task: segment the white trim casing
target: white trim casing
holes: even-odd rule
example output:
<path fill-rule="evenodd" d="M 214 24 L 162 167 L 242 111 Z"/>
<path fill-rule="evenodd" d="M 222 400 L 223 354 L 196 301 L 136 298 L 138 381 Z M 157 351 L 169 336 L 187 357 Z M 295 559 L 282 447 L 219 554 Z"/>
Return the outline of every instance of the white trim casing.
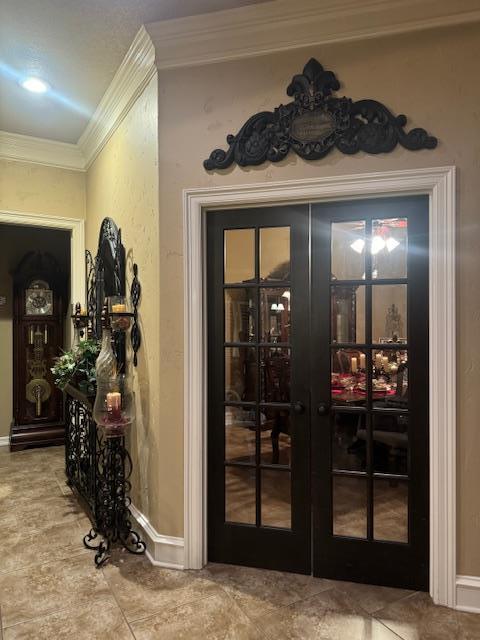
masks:
<path fill-rule="evenodd" d="M 70 278 L 71 283 L 70 290 L 72 301 L 81 301 L 86 300 L 85 275 L 85 225 L 84 220 L 80 219 L 15 211 L 10 211 L 0 210 L 0 223 L 7 224 L 38 227 L 42 227 L 70 231 L 71 235 L 71 256 L 70 261 L 71 265 Z"/>
<path fill-rule="evenodd" d="M 183 538 L 176 537 L 159 534 L 151 524 L 146 516 L 132 504 L 129 507 L 131 513 L 143 535 L 143 538 L 147 546 L 146 554 L 152 564 L 160 567 L 180 570 L 184 568 L 184 542 Z"/>
<path fill-rule="evenodd" d="M 77 144 L 72 144 L 17 134 L 0 131 L 0 158 L 2 159 L 33 163 L 59 168 L 83 171 L 85 170 L 85 160 L 82 152 Z"/>
<path fill-rule="evenodd" d="M 474 576 L 470 576 L 458 575 L 456 583 L 456 608 L 461 611 L 476 613 L 480 613 L 480 577 Z"/>
<path fill-rule="evenodd" d="M 146 24 L 155 46 L 158 70 L 227 61 L 335 42 L 366 39 L 451 25 L 480 21 L 480 0 L 457 0 L 453 3 L 448 0 L 322 0 L 277 0 L 209 13 Z"/>
<path fill-rule="evenodd" d="M 455 608 L 456 588 L 456 418 L 455 267 L 455 167 L 437 167 L 431 168 L 373 173 L 303 180 L 201 189 L 184 190 L 184 417 L 184 473 L 185 489 L 184 504 L 185 568 L 201 568 L 206 561 L 206 351 L 205 294 L 204 265 L 205 255 L 203 226 L 206 209 L 242 207 L 287 203 L 414 194 L 430 194 L 430 251 L 429 262 L 430 291 L 429 295 L 430 323 L 429 346 L 430 402 L 430 592 L 435 603 Z"/>
<path fill-rule="evenodd" d="M 0 436 L 0 447 L 4 446 L 8 446 L 9 444 L 9 436 Z"/>

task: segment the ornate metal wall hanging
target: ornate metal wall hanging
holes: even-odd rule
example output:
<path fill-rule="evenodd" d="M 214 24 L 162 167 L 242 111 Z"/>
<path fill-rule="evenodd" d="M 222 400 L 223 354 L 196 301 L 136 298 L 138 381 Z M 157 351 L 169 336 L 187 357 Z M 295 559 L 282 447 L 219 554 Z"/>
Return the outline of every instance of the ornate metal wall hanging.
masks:
<path fill-rule="evenodd" d="M 349 98 L 331 95 L 341 87 L 333 71 L 325 71 L 318 61 L 313 58 L 305 66 L 302 74 L 295 75 L 287 89 L 287 94 L 294 98 L 293 102 L 278 107 L 273 111 L 264 111 L 251 116 L 237 134 L 227 136 L 228 150 L 215 149 L 204 162 L 205 169 L 210 170 L 227 168 L 234 162 L 241 166 L 258 165 L 267 160 L 277 162 L 285 158 L 291 149 L 306 160 L 316 160 L 325 156 L 334 148 L 348 155 L 362 151 L 372 154 L 391 152 L 398 144 L 409 150 L 432 149 L 437 146 L 437 139 L 429 134 L 422 128 L 416 128 L 407 132 L 404 128 L 407 120 L 405 115 L 394 116 L 387 107 L 381 103 L 370 99 L 355 101 Z"/>

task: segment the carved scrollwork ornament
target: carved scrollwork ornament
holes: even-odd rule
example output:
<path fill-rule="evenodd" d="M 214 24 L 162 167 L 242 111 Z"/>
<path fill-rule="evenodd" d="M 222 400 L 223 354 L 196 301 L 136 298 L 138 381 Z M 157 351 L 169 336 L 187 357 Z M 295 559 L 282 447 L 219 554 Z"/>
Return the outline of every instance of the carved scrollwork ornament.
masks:
<path fill-rule="evenodd" d="M 259 165 L 266 161 L 278 162 L 285 158 L 291 150 L 306 160 L 319 160 L 335 148 L 344 154 L 350 155 L 363 151 L 370 154 L 389 153 L 399 144 L 408 150 L 431 149 L 437 147 L 437 139 L 419 127 L 406 132 L 405 127 L 407 119 L 405 115 L 396 116 L 382 103 L 369 99 L 354 101 L 349 98 L 332 95 L 341 87 L 333 71 L 326 71 L 316 59 L 312 58 L 305 66 L 302 74 L 295 75 L 287 89 L 287 94 L 293 98 L 292 102 L 269 111 L 257 113 L 248 119 L 237 134 L 227 136 L 228 150 L 215 149 L 203 163 L 206 170 L 224 169 L 235 163 L 241 166 Z"/>

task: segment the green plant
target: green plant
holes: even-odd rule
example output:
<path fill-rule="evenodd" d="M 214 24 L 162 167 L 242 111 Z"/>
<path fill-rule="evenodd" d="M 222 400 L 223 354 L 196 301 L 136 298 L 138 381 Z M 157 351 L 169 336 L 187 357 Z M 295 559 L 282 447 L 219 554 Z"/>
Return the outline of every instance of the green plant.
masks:
<path fill-rule="evenodd" d="M 73 349 L 66 351 L 56 359 L 55 365 L 51 369 L 56 386 L 63 390 L 67 384 L 73 381 L 79 383 L 83 382 L 90 386 L 94 386 L 96 381 L 95 368 L 95 364 L 100 348 L 99 344 L 96 340 L 88 339 L 80 342 Z"/>

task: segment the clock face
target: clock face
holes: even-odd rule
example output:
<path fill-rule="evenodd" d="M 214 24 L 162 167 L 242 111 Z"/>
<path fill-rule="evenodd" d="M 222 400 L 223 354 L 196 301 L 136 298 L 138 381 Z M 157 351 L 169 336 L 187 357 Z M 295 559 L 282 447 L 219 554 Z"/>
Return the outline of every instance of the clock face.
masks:
<path fill-rule="evenodd" d="M 25 296 L 25 303 L 26 315 L 53 315 L 53 292 L 48 288 L 48 284 L 43 281 L 36 281 L 31 284 L 30 288 L 26 289 Z"/>

